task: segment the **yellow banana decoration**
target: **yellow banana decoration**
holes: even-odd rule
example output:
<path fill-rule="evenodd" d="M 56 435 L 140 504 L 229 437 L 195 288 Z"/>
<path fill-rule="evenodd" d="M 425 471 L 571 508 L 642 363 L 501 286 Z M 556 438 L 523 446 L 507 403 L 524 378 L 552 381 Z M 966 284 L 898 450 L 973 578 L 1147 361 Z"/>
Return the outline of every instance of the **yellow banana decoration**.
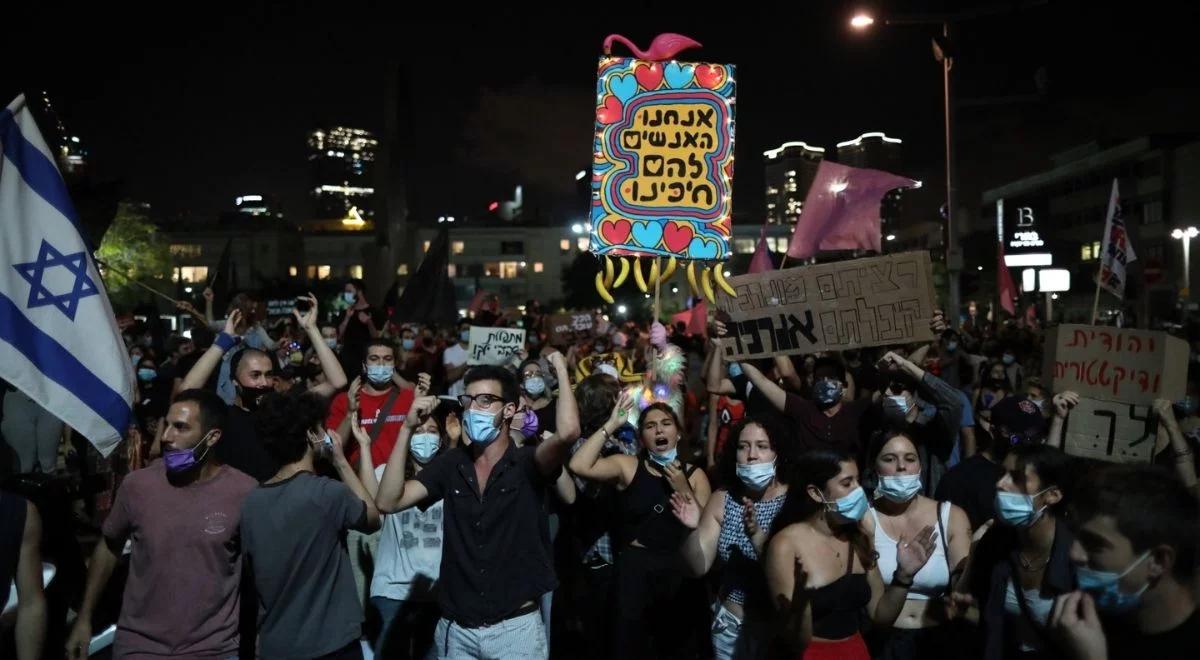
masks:
<path fill-rule="evenodd" d="M 621 287 L 628 277 L 630 270 L 629 257 L 620 257 L 621 268 L 613 284 L 610 288 L 615 289 Z"/>
<path fill-rule="evenodd" d="M 661 277 L 660 281 L 665 282 L 672 276 L 676 269 L 677 265 L 677 259 L 673 254 L 669 259 Z"/>
<path fill-rule="evenodd" d="M 649 277 L 646 282 L 648 288 L 656 285 L 659 281 L 660 272 L 659 263 L 659 258 L 655 257 L 650 268 Z"/>
<path fill-rule="evenodd" d="M 709 302 L 715 305 L 716 304 L 716 300 L 712 286 L 710 268 L 705 268 L 702 273 L 701 282 L 705 296 Z"/>
<path fill-rule="evenodd" d="M 606 288 L 611 288 L 614 278 L 614 267 L 611 256 L 605 255 L 605 259 L 604 284 Z"/>
<path fill-rule="evenodd" d="M 642 293 L 647 293 L 648 289 L 647 283 L 643 275 L 641 268 L 641 263 L 639 259 L 634 258 L 633 271 L 635 282 Z"/>
<path fill-rule="evenodd" d="M 698 296 L 702 293 L 697 281 L 695 270 L 695 261 L 690 261 L 686 270 L 689 283 L 691 288 L 692 294 Z"/>
<path fill-rule="evenodd" d="M 719 287 L 727 294 L 731 297 L 737 297 L 736 291 L 733 288 L 727 281 L 725 277 L 723 264 L 718 263 L 714 270 L 714 278 Z"/>
<path fill-rule="evenodd" d="M 614 299 L 610 293 L 609 293 L 604 284 L 604 273 L 600 272 L 597 272 L 595 278 L 595 286 L 598 293 L 604 301 L 610 304 L 614 303 Z"/>

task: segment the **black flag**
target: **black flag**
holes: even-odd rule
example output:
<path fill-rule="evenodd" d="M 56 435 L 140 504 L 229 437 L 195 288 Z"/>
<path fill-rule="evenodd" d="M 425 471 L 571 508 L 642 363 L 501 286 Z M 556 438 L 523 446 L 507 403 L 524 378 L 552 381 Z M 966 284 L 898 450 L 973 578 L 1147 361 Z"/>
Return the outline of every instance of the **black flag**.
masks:
<path fill-rule="evenodd" d="M 210 279 L 209 287 L 213 290 L 214 295 L 213 306 L 213 314 L 219 318 L 223 318 L 225 306 L 228 304 L 231 285 L 231 263 L 232 237 L 227 242 L 220 257 L 214 273 Z"/>
<path fill-rule="evenodd" d="M 448 276 L 449 254 L 448 230 L 442 228 L 431 242 L 422 262 L 408 283 L 396 304 L 392 320 L 398 324 L 411 321 L 452 326 L 458 319 L 453 282 Z"/>

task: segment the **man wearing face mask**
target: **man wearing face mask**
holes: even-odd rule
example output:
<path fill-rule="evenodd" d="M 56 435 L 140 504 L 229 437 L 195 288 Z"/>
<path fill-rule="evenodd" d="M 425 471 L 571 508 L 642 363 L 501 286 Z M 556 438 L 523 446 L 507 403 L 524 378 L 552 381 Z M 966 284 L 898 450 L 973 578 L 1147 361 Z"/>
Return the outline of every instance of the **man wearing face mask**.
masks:
<path fill-rule="evenodd" d="M 434 658 L 547 658 L 548 650 L 538 603 L 542 595 L 555 589 L 556 581 L 547 541 L 549 533 L 543 502 L 560 473 L 569 448 L 579 434 L 578 411 L 572 390 L 563 387 L 557 402 L 558 432 L 535 446 L 516 447 L 509 432 L 519 404 L 519 388 L 513 373 L 496 366 L 477 366 L 467 372 L 461 403 L 465 411 L 462 424 L 467 444 L 444 451 L 412 479 L 404 479 L 410 444 L 403 435 L 392 451 L 375 501 L 384 513 L 399 512 L 420 504 L 425 507 L 439 500 L 444 502 L 444 543 L 440 574 L 439 603 L 443 612 L 435 633 Z M 569 382 L 564 358 L 557 352 L 548 357 L 562 383 Z"/>
<path fill-rule="evenodd" d="M 342 303 L 346 305 L 345 312 L 338 328 L 338 336 L 341 347 L 340 355 L 344 370 L 350 379 L 356 377 L 360 374 L 361 365 L 367 346 L 371 340 L 379 337 L 385 322 L 383 313 L 368 302 L 365 284 L 359 279 L 352 279 L 347 282 L 342 293 Z"/>
<path fill-rule="evenodd" d="M 1079 590 L 1057 598 L 1050 620 L 1051 630 L 1064 639 L 1074 660 L 1179 659 L 1195 657 L 1200 641 L 1200 614 L 1193 589 L 1197 564 L 1197 530 L 1200 526 L 1196 497 L 1166 470 L 1150 466 L 1108 465 L 1085 484 L 1070 511 L 1078 542 L 1072 552 Z"/>
<path fill-rule="evenodd" d="M 352 382 L 348 391 L 337 394 L 331 403 L 325 426 L 336 430 L 339 436 L 350 437 L 352 430 L 351 417 L 357 413 L 363 427 L 375 439 L 371 442 L 373 463 L 382 464 L 391 452 L 414 399 L 414 388 L 399 386 L 395 368 L 395 347 L 388 339 L 375 339 L 368 344 L 361 375 Z M 352 465 L 358 465 L 358 448 L 354 447 L 347 456 Z M 428 375 L 423 380 L 426 390 L 429 386 Z"/>
<path fill-rule="evenodd" d="M 958 391 L 912 362 L 893 352 L 888 352 L 879 362 L 889 371 L 883 376 L 891 379 L 881 399 L 884 426 L 890 429 L 902 430 L 915 441 L 924 470 L 924 494 L 932 496 L 943 475 L 959 434 L 963 410 L 963 402 Z"/>
<path fill-rule="evenodd" d="M 458 326 L 457 341 L 447 346 L 443 352 L 442 363 L 446 375 L 445 380 L 448 384 L 448 395 L 453 396 L 460 396 L 464 391 L 465 387 L 463 377 L 467 370 L 467 348 L 469 344 L 471 323 L 464 319 Z"/>
<path fill-rule="evenodd" d="M 239 541 L 240 505 L 257 484 L 248 476 L 215 460 L 226 418 L 226 406 L 214 393 L 201 390 L 182 391 L 170 408 L 162 435 L 163 459 L 129 474 L 123 481 L 89 565 L 87 586 L 75 625 L 66 642 L 66 656 L 72 660 L 87 658 L 94 611 L 128 538 L 134 542 L 113 651 L 113 657 L 230 657 L 238 654 L 239 584 L 242 560 Z"/>

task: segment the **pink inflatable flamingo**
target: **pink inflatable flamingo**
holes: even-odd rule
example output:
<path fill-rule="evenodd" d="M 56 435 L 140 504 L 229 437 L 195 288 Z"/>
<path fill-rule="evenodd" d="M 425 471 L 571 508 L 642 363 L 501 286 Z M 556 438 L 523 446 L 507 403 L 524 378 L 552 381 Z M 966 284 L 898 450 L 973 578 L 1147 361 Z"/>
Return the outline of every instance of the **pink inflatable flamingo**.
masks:
<path fill-rule="evenodd" d="M 663 33 L 654 38 L 649 48 L 644 51 L 640 49 L 624 36 L 617 34 L 610 35 L 605 39 L 603 47 L 605 55 L 611 55 L 613 42 L 618 42 L 624 45 L 639 59 L 650 61 L 663 61 L 672 59 L 680 52 L 688 49 L 701 47 L 700 43 L 684 35 L 673 33 Z"/>

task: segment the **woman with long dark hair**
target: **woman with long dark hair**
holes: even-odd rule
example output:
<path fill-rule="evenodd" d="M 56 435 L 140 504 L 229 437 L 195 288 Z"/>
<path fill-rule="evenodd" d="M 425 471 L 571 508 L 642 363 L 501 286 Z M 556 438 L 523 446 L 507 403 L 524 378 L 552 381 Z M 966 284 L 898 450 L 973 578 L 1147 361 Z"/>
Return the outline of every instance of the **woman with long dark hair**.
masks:
<path fill-rule="evenodd" d="M 718 660 L 750 660 L 766 657 L 773 611 L 767 590 L 762 560 L 769 531 L 786 498 L 789 480 L 799 455 L 797 441 L 787 430 L 770 420 L 747 419 L 733 428 L 719 458 L 718 465 L 725 488 L 715 491 L 702 512 L 697 502 L 689 496 L 677 493 L 671 497 L 674 514 L 692 530 L 683 545 L 683 555 L 688 568 L 696 577 L 707 573 L 719 557 L 723 567 L 711 634 L 714 657 Z"/>
<path fill-rule="evenodd" d="M 931 524 L 914 535 L 901 535 L 897 542 L 895 571 L 886 585 L 880 573 L 871 539 L 858 527 L 869 506 L 859 480 L 858 468 L 853 458 L 836 450 L 807 451 L 800 460 L 783 509 L 776 519 L 767 554 L 767 575 L 770 592 L 780 611 L 780 626 L 783 638 L 806 660 L 868 660 L 869 654 L 861 633 L 864 611 L 876 626 L 891 627 L 900 615 L 915 577 L 933 553 L 937 533 Z"/>
<path fill-rule="evenodd" d="M 675 493 L 691 497 L 702 507 L 707 503 L 710 493 L 709 483 L 703 470 L 677 459 L 677 448 L 683 428 L 675 411 L 667 403 L 655 403 L 642 410 L 638 418 L 638 433 L 643 447 L 637 456 L 617 454 L 602 458 L 600 454 L 605 442 L 625 424 L 635 403 L 626 391 L 621 396 L 608 421 L 587 439 L 571 459 L 569 468 L 584 479 L 615 484 L 618 490 L 616 539 L 619 552 L 616 568 L 616 620 L 613 657 L 640 658 L 649 655 L 652 641 L 657 643 L 658 658 L 679 650 L 679 640 L 687 631 L 677 619 L 684 608 L 676 602 L 685 577 L 678 550 L 690 530 L 671 513 L 670 496 Z M 662 614 L 662 625 L 648 626 L 648 614 L 651 610 Z"/>

